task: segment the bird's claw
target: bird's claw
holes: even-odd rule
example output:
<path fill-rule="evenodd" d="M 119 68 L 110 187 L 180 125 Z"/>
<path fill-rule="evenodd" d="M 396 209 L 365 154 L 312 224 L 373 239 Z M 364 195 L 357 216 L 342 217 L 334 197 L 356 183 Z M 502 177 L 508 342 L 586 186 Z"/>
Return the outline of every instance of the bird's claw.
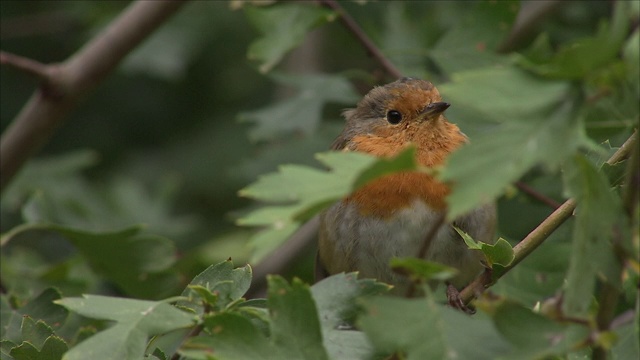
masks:
<path fill-rule="evenodd" d="M 464 312 L 470 315 L 476 313 L 475 309 L 469 307 L 464 303 L 460 297 L 460 292 L 451 284 L 447 284 L 446 292 L 448 305 L 454 308 Z"/>

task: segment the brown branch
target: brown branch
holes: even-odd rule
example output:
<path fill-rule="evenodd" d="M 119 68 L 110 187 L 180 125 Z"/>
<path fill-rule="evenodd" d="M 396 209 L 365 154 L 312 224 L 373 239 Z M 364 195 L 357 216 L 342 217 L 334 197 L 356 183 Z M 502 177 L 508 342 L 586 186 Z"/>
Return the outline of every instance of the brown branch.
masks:
<path fill-rule="evenodd" d="M 528 185 L 520 181 L 514 183 L 518 189 L 535 199 L 545 204 L 554 209 L 560 208 L 561 204 L 556 201 L 537 191 Z"/>
<path fill-rule="evenodd" d="M 336 12 L 339 16 L 341 21 L 344 25 L 359 41 L 365 48 L 370 55 L 384 68 L 387 73 L 396 78 L 402 77 L 402 74 L 374 43 L 353 18 L 334 0 L 319 0 L 320 4 Z"/>
<path fill-rule="evenodd" d="M 559 0 L 537 0 L 539 1 L 523 2 L 511 31 L 507 38 L 497 47 L 497 52 L 502 53 L 507 53 L 513 51 L 521 40 L 527 37 L 532 33 L 543 18 L 559 8 L 563 2 Z"/>
<path fill-rule="evenodd" d="M 469 303 L 473 298 L 482 292 L 498 279 L 509 271 L 524 259 L 548 238 L 548 236 L 567 220 L 573 213 L 577 205 L 575 199 L 569 199 L 560 206 L 521 241 L 514 248 L 514 260 L 506 267 L 504 272 L 497 276 L 489 277 L 482 274 L 475 279 L 460 292 L 460 297 L 465 303 Z M 611 156 L 607 162 L 609 164 L 614 164 L 628 157 L 632 150 L 637 139 L 637 132 L 634 132 L 626 142 Z"/>
<path fill-rule="evenodd" d="M 182 6 L 187 1 L 138 1 L 133 3 L 105 29 L 69 59 L 61 64 L 43 65 L 31 60 L 9 54 L 3 53 L 3 63 L 39 77 L 43 83 L 34 93 L 10 125 L 4 132 L 0 140 L 0 191 L 4 190 L 11 180 L 30 156 L 37 152 L 53 135 L 58 127 L 62 125 L 68 115 L 86 95 L 94 89 L 119 63 L 122 59 Z"/>
<path fill-rule="evenodd" d="M 8 66 L 34 77 L 39 81 L 47 83 L 51 81 L 51 74 L 50 67 L 37 61 L 24 57 L 2 51 L 0 51 L 0 65 Z"/>

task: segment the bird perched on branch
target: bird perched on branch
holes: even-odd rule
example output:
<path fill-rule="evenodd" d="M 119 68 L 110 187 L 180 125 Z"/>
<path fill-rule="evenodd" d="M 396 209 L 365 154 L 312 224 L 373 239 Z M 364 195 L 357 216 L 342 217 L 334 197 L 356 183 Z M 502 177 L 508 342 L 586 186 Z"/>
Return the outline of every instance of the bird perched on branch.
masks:
<path fill-rule="evenodd" d="M 423 172 L 400 172 L 376 179 L 335 204 L 321 214 L 318 256 L 316 266 L 316 277 L 343 272 L 358 271 L 361 277 L 372 278 L 394 285 L 397 293 L 405 292 L 410 284 L 407 278 L 392 271 L 389 265 L 391 257 L 416 257 L 422 251 L 426 260 L 437 262 L 459 269 L 459 274 L 448 283 L 447 293 L 449 304 L 467 311 L 457 291 L 482 271 L 481 252 L 469 249 L 450 223 L 442 221 L 446 212 L 446 197 L 450 192 L 450 186 Z M 456 125 L 447 121 L 443 112 L 451 105 L 443 101 L 436 87 L 427 81 L 410 78 L 401 78 L 395 82 L 373 89 L 358 103 L 356 108 L 344 111 L 347 125 L 331 147 L 336 150 L 364 152 L 379 157 L 391 157 L 413 144 L 416 148 L 416 159 L 421 166 L 431 167 L 442 165 L 452 152 L 467 142 L 467 138 Z M 495 205 L 487 204 L 455 219 L 452 223 L 478 240 L 492 244 L 496 218 Z"/>

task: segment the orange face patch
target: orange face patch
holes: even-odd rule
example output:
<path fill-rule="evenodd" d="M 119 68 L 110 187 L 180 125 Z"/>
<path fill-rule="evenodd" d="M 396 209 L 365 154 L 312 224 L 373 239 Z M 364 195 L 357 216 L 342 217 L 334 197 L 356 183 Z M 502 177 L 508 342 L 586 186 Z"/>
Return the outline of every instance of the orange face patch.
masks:
<path fill-rule="evenodd" d="M 450 153 L 466 142 L 466 137 L 461 133 L 456 125 L 447 122 L 443 119 L 436 119 L 417 123 L 409 123 L 404 127 L 383 126 L 379 128 L 372 134 L 355 136 L 347 147 L 351 150 L 367 153 L 380 157 L 392 157 L 411 144 L 415 144 L 417 148 L 417 160 L 422 166 L 431 167 L 443 164 Z M 385 176 L 366 185 L 345 199 L 345 201 L 355 203 L 363 215 L 371 215 L 383 218 L 391 217 L 397 210 L 410 206 L 414 200 L 420 199 L 434 209 L 443 210 L 446 206 L 445 198 L 450 192 L 449 187 L 427 174 L 415 172 L 408 172 Z"/>

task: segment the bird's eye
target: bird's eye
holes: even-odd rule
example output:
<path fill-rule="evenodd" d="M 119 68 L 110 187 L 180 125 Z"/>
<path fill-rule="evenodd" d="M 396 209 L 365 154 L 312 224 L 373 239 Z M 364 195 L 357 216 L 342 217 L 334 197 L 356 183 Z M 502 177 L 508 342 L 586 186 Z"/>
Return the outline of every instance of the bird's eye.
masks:
<path fill-rule="evenodd" d="M 395 110 L 391 110 L 387 112 L 387 116 L 386 117 L 387 121 L 391 124 L 398 124 L 402 119 L 402 115 L 399 111 Z"/>

